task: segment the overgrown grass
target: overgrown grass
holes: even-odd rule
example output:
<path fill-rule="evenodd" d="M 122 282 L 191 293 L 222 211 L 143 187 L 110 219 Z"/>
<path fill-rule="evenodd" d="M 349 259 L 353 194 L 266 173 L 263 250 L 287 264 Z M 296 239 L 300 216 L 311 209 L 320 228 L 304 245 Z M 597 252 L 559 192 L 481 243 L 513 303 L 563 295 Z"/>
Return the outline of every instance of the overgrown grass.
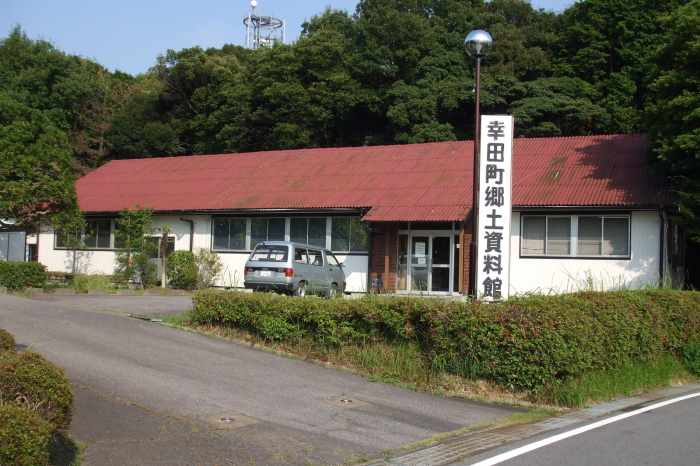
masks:
<path fill-rule="evenodd" d="M 116 292 L 117 287 L 113 284 L 111 275 L 94 275 L 76 274 L 73 283 L 76 293 L 87 293 L 88 290 L 103 289 L 109 292 Z"/>
<path fill-rule="evenodd" d="M 634 360 L 614 370 L 599 370 L 590 372 L 578 378 L 567 381 L 557 386 L 548 387 L 541 395 L 541 401 L 561 406 L 576 407 L 586 406 L 594 403 L 608 401 L 618 398 L 632 396 L 643 392 L 697 380 L 684 366 L 678 359 L 668 354 L 664 354 L 648 361 Z"/>

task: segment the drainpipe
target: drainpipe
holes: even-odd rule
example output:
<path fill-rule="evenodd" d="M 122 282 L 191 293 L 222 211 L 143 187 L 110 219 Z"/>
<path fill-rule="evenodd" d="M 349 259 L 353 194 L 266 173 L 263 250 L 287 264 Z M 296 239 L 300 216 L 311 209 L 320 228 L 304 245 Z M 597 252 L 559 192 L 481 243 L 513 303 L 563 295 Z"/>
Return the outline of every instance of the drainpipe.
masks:
<path fill-rule="evenodd" d="M 372 259 L 372 233 L 371 222 L 367 221 L 362 221 L 364 222 L 369 235 L 368 254 L 367 282 L 367 288 L 366 289 L 368 294 L 371 290 L 371 273 L 372 265 L 371 267 Z M 360 220 L 365 216 L 369 209 L 359 208 Z"/>
<path fill-rule="evenodd" d="M 372 237 L 373 237 L 372 233 L 371 222 L 366 222 L 369 235 L 368 255 L 367 284 L 367 288 L 368 294 L 372 289 L 371 285 L 372 255 Z"/>
<path fill-rule="evenodd" d="M 663 205 L 659 205 L 660 234 L 660 265 L 659 269 L 660 279 L 660 286 L 663 286 L 667 271 L 667 233 L 668 225 L 667 216 L 665 211 Z"/>
<path fill-rule="evenodd" d="M 190 224 L 190 238 L 189 251 L 193 253 L 193 240 L 194 236 L 195 222 L 192 220 L 183 218 L 184 212 L 185 211 L 181 211 L 180 216 L 180 220 L 185 222 L 189 222 Z"/>

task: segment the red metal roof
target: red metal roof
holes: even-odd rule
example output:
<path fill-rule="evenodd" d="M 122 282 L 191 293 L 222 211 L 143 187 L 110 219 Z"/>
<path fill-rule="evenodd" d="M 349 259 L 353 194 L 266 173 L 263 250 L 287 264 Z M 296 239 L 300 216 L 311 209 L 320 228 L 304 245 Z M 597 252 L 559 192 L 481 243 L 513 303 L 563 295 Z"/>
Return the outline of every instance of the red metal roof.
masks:
<path fill-rule="evenodd" d="M 378 221 L 461 221 L 471 210 L 473 142 L 467 141 L 406 145 L 276 151 L 236 154 L 193 156 L 112 161 L 77 181 L 77 190 L 81 207 L 88 212 L 116 212 L 125 207 L 148 206 L 158 211 L 220 211 L 225 210 L 370 208 L 364 219 Z M 536 139 L 516 139 L 514 145 L 513 206 L 633 206 L 656 205 L 670 200 L 667 181 L 652 175 L 646 167 L 644 153 L 646 146 L 643 135 L 622 135 Z"/>

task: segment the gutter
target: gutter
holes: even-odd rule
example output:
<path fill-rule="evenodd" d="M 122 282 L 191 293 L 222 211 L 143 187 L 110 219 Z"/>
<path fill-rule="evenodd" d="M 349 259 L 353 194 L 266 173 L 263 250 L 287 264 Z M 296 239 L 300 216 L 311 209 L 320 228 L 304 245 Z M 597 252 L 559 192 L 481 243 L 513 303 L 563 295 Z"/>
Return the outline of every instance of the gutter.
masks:
<path fill-rule="evenodd" d="M 193 253 L 193 240 L 194 236 L 195 222 L 192 220 L 183 218 L 184 212 L 185 211 L 181 211 L 180 214 L 180 220 L 186 222 L 190 223 L 190 238 L 189 251 Z"/>

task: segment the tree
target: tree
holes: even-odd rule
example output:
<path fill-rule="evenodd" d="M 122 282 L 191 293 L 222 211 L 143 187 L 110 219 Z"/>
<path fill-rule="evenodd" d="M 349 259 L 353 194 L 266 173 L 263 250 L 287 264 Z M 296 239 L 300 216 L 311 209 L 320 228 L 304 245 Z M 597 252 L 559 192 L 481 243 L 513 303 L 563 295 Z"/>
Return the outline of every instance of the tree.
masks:
<path fill-rule="evenodd" d="M 136 206 L 134 210 L 124 208 L 115 222 L 115 241 L 119 248 L 116 254 L 116 260 L 115 275 L 128 282 L 138 283 L 142 289 L 152 284 L 155 280 L 157 265 L 150 260 L 156 256 L 157 246 L 150 238 L 154 231 L 152 224 L 153 209 Z"/>
<path fill-rule="evenodd" d="M 105 139 L 106 134 L 111 125 L 113 115 L 125 103 L 131 78 L 123 73 L 112 74 L 98 64 L 88 59 L 64 53 L 47 41 L 29 39 L 19 26 L 14 28 L 7 38 L 0 40 L 0 92 L 4 92 L 11 98 L 31 108 L 41 111 L 52 124 L 67 134 L 74 154 L 74 173 L 81 175 L 95 168 L 106 161 L 110 148 Z"/>
<path fill-rule="evenodd" d="M 514 86 L 511 92 L 518 95 L 510 106 L 508 113 L 514 116 L 517 122 L 516 128 L 517 136 L 536 137 L 574 136 L 592 134 L 605 134 L 610 124 L 610 117 L 604 108 L 591 102 L 585 92 L 590 86 L 580 79 L 574 78 L 543 78 L 532 82 L 520 83 Z"/>
<path fill-rule="evenodd" d="M 555 44 L 556 54 L 553 69 L 556 76 L 577 77 L 591 84 L 598 94 L 596 99 L 612 117 L 609 133 L 634 132 L 639 130 L 641 114 L 646 103 L 647 94 L 644 83 L 647 72 L 644 62 L 659 42 L 664 29 L 661 25 L 661 17 L 685 2 L 677 0 L 583 0 L 572 5 L 562 14 L 563 32 Z"/>
<path fill-rule="evenodd" d="M 660 173 L 672 177 L 678 190 L 682 193 L 681 208 L 688 221 L 690 234 L 700 242 L 700 182 L 696 176 L 700 171 L 700 63 L 697 59 L 700 54 L 700 0 L 693 0 L 666 17 L 663 24 L 667 31 L 659 42 L 660 46 L 650 58 L 648 64 L 650 68 L 650 88 L 653 93 L 653 101 L 647 108 L 645 119 L 651 147 L 651 163 Z"/>
<path fill-rule="evenodd" d="M 2 159 L 0 166 L 0 219 L 16 219 L 16 226 L 38 230 L 43 223 L 50 223 L 61 211 L 74 211 L 78 209 L 72 166 L 73 161 L 68 139 L 65 133 L 54 126 L 43 112 L 31 108 L 11 98 L 4 92 L 0 92 L 0 152 Z"/>

